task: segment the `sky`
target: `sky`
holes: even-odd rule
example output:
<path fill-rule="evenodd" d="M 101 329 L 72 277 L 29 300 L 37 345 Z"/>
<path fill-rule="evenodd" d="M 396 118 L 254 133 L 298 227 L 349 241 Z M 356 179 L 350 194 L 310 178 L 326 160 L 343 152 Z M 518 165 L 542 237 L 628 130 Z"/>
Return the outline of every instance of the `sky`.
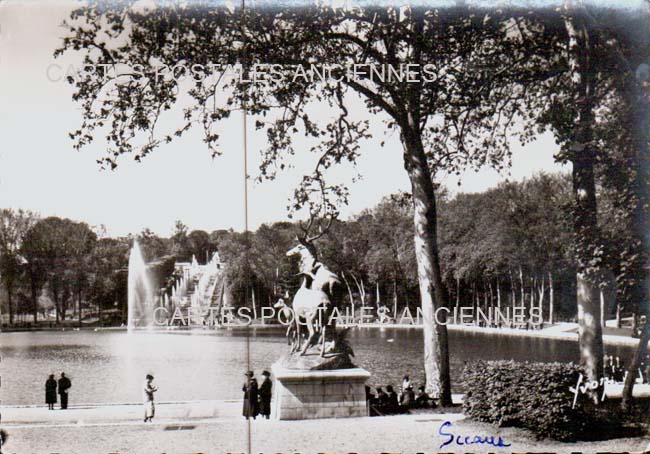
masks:
<path fill-rule="evenodd" d="M 192 229 L 214 230 L 232 228 L 239 231 L 244 229 L 244 183 L 243 122 L 241 116 L 227 120 L 221 130 L 223 155 L 213 160 L 197 131 L 159 149 L 139 163 L 125 157 L 115 171 L 102 170 L 95 160 L 102 156 L 103 144 L 100 137 L 87 149 L 75 151 L 67 133 L 80 127 L 80 111 L 71 98 L 72 88 L 59 77 L 68 65 L 76 62 L 72 56 L 55 60 L 52 54 L 64 32 L 60 24 L 75 4 L 68 2 L 32 1 L 0 1 L 0 208 L 28 209 L 46 216 L 60 216 L 86 222 L 95 227 L 104 226 L 109 235 L 124 235 L 148 228 L 161 235 L 171 235 L 175 220 L 181 220 Z M 359 172 L 364 178 L 350 185 L 350 204 L 341 211 L 344 218 L 371 207 L 385 196 L 411 187 L 402 164 L 401 147 L 397 136 L 387 136 L 383 149 L 378 143 L 385 137 L 382 122 L 373 120 L 371 126 L 374 140 L 363 142 L 362 155 L 355 170 L 347 166 L 336 173 L 335 179 L 348 180 Z M 540 171 L 554 172 L 568 169 L 555 163 L 553 157 L 558 147 L 548 132 L 523 148 L 514 142 L 512 167 L 507 174 L 499 174 L 492 170 L 470 171 L 460 177 L 446 176 L 440 180 L 452 193 L 483 191 L 505 180 L 520 180 Z M 249 185 L 248 216 L 250 229 L 254 229 L 263 223 L 287 220 L 286 206 L 296 184 L 313 163 L 306 144 L 301 152 L 299 143 L 295 168 L 285 172 L 275 181 Z M 255 177 L 260 151 L 265 145 L 264 136 L 250 132 L 248 140 L 249 173 Z M 361 112 L 364 107 L 360 104 L 353 107 Z"/>

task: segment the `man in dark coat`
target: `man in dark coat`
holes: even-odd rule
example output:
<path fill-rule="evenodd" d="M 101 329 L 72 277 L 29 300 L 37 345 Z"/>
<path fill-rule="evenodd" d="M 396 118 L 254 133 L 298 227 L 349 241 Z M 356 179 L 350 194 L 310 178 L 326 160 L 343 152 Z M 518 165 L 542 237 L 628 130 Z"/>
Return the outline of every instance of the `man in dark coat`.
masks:
<path fill-rule="evenodd" d="M 386 411 L 389 413 L 393 413 L 397 412 L 399 406 L 398 401 L 398 397 L 391 385 L 386 386 L 387 403 L 387 407 Z"/>
<path fill-rule="evenodd" d="M 424 385 L 418 388 L 418 393 L 415 399 L 415 406 L 418 408 L 428 408 L 430 407 L 435 409 L 436 405 L 432 398 L 426 393 Z"/>
<path fill-rule="evenodd" d="M 54 378 L 54 376 L 52 373 L 46 381 L 45 386 L 45 399 L 49 410 L 54 410 L 54 404 L 57 403 L 57 382 Z"/>
<path fill-rule="evenodd" d="M 264 379 L 260 387 L 259 394 L 259 410 L 261 415 L 267 419 L 270 419 L 271 409 L 272 385 L 270 378 L 270 373 L 265 370 L 262 374 Z"/>
<path fill-rule="evenodd" d="M 243 386 L 242 391 L 244 392 L 243 415 L 248 420 L 251 416 L 254 420 L 258 413 L 258 387 L 257 382 L 252 371 L 249 371 L 245 374 L 247 379 Z"/>
<path fill-rule="evenodd" d="M 71 386 L 71 382 L 65 375 L 65 373 L 61 373 L 61 377 L 58 381 L 58 392 L 61 397 L 61 409 L 67 409 L 68 405 L 68 391 Z"/>

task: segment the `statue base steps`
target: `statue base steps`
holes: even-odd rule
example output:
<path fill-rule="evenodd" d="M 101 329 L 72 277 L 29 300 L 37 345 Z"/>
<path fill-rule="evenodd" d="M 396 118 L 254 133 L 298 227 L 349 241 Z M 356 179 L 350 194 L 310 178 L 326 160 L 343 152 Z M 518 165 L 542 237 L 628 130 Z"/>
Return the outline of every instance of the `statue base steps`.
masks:
<path fill-rule="evenodd" d="M 274 389 L 274 418 L 281 420 L 295 420 L 329 418 L 343 418 L 368 416 L 368 410 L 365 393 L 365 382 L 370 376 L 369 372 L 361 368 L 341 369 L 318 371 L 288 369 L 277 363 L 271 366 L 275 380 Z"/>

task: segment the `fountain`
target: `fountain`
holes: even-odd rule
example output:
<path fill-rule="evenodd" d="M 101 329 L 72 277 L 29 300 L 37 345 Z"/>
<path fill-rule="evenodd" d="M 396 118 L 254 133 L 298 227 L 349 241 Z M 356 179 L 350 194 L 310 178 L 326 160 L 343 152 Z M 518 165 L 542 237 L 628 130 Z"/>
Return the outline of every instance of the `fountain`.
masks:
<path fill-rule="evenodd" d="M 154 295 L 152 283 L 145 263 L 138 242 L 134 241 L 129 257 L 128 272 L 128 322 L 127 326 L 129 330 L 139 327 L 152 326 L 153 303 Z"/>
<path fill-rule="evenodd" d="M 161 275 L 161 260 L 146 265 L 138 242 L 134 241 L 130 254 L 128 270 L 128 330 L 144 327 L 152 328 L 156 325 L 163 325 L 171 320 L 177 309 L 186 310 L 190 307 L 198 314 L 206 312 L 211 304 L 218 284 L 222 282 L 223 276 L 222 266 L 218 253 L 214 253 L 211 260 L 204 265 L 199 265 L 194 255 L 191 262 L 176 262 L 173 282 L 162 288 L 158 284 L 166 279 Z M 156 312 L 156 308 L 162 308 L 162 312 Z M 160 288 L 158 294 L 153 290 Z"/>

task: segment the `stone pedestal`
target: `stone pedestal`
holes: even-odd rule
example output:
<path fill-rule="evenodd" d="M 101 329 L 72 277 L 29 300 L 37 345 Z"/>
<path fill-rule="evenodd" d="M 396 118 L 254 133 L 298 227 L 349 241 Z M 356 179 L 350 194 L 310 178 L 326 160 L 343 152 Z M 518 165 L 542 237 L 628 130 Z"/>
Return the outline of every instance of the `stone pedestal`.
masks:
<path fill-rule="evenodd" d="M 359 368 L 341 369 L 317 371 L 288 369 L 277 363 L 271 366 L 275 380 L 274 387 L 274 418 L 281 420 L 290 420 L 357 417 L 368 416 L 364 384 L 370 375 L 366 370 Z"/>

